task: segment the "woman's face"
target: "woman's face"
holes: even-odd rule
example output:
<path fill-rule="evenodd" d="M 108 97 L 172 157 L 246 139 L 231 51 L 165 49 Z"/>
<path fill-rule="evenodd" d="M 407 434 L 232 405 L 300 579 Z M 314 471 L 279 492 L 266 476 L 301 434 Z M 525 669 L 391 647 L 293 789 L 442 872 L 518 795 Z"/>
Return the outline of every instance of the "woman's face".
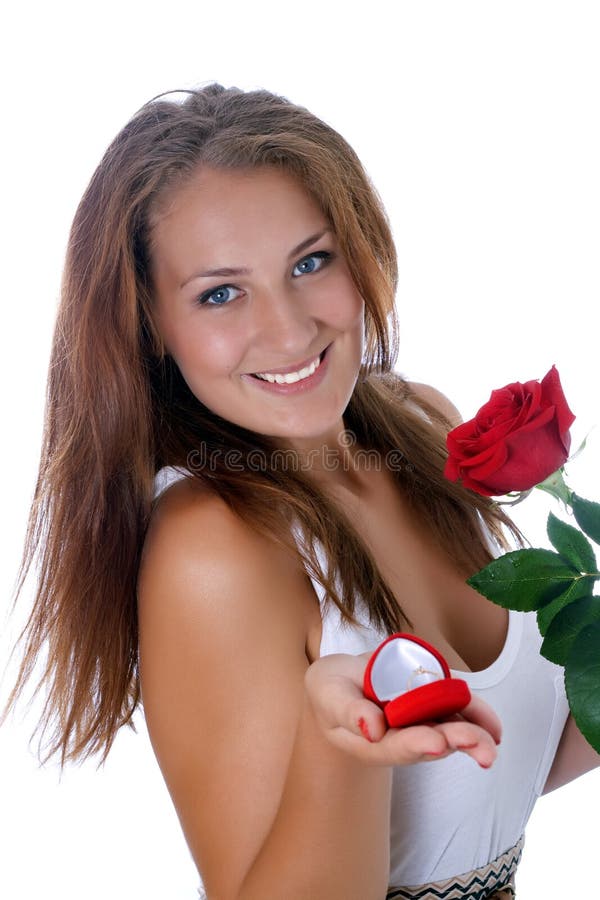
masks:
<path fill-rule="evenodd" d="M 173 196 L 154 227 L 151 253 L 158 326 L 166 346 L 196 398 L 220 417 L 259 433 L 285 439 L 312 442 L 328 439 L 342 427 L 342 414 L 354 389 L 363 353 L 364 305 L 325 216 L 300 184 L 289 175 L 267 168 L 240 171 L 203 168 Z M 282 372 L 289 373 L 281 385 Z"/>

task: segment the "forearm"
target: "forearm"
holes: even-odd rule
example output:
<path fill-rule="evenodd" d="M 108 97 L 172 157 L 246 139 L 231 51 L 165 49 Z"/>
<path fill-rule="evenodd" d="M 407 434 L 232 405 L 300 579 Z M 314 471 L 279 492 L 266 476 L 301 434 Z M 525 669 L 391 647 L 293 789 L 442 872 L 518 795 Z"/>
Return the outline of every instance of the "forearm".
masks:
<path fill-rule="evenodd" d="M 245 878 L 236 900 L 260 900 L 275 894 L 290 900 L 379 900 L 385 896 L 389 870 L 389 824 L 392 768 L 388 766 L 368 766 L 333 746 L 323 735 L 315 720 L 310 704 L 306 700 L 302 714 L 288 776 L 278 812 L 268 835 Z"/>
<path fill-rule="evenodd" d="M 588 743 L 579 731 L 572 716 L 568 717 L 561 740 L 543 791 L 544 795 L 566 784 L 600 765 L 600 756 Z"/>

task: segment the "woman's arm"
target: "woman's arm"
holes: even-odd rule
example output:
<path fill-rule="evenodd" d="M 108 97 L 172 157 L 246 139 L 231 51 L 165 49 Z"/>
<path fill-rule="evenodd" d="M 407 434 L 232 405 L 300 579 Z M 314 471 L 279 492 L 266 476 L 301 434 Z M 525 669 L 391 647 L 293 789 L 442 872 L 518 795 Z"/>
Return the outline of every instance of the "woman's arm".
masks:
<path fill-rule="evenodd" d="M 328 742 L 317 724 L 303 687 L 308 663 L 305 653 L 308 580 L 290 555 L 250 529 L 217 498 L 176 486 L 163 498 L 149 532 L 139 581 L 140 661 L 144 708 L 151 740 L 191 850 L 211 900 L 263 900 L 267 897 L 378 900 L 385 894 L 389 862 L 389 805 L 391 770 L 387 767 L 367 767 Z"/>
<path fill-rule="evenodd" d="M 600 756 L 589 744 L 578 729 L 572 716 L 569 715 L 550 771 L 544 787 L 543 794 L 548 793 L 566 784 L 600 765 Z"/>

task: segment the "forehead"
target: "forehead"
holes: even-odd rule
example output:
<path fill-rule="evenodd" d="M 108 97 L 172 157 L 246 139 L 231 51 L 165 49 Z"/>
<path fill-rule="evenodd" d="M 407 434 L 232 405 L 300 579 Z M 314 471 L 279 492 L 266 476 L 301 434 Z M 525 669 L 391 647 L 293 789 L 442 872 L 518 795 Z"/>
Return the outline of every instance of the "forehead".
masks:
<path fill-rule="evenodd" d="M 268 167 L 249 170 L 214 169 L 202 167 L 164 201 L 155 217 L 152 230 L 152 256 L 177 255 L 182 246 L 190 243 L 210 256 L 239 252 L 257 242 L 269 241 L 289 247 L 306 236 L 307 229 L 317 230 L 327 226 L 327 219 L 314 198 L 301 182 L 288 173 Z"/>

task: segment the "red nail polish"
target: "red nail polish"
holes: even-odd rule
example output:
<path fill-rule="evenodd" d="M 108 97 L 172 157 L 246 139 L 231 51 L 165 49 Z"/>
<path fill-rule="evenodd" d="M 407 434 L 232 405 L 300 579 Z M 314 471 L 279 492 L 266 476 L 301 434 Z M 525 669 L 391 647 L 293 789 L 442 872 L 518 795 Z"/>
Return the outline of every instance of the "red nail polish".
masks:
<path fill-rule="evenodd" d="M 477 746 L 477 742 L 474 743 L 466 744 L 456 746 L 456 749 L 461 750 L 465 750 L 472 749 Z"/>
<path fill-rule="evenodd" d="M 491 768 L 492 763 L 486 764 L 482 763 L 478 763 L 481 768 L 488 770 L 487 769 Z"/>
<path fill-rule="evenodd" d="M 373 742 L 372 738 L 371 738 L 367 724 L 364 718 L 360 717 L 358 721 L 358 725 L 363 735 L 369 742 Z"/>

